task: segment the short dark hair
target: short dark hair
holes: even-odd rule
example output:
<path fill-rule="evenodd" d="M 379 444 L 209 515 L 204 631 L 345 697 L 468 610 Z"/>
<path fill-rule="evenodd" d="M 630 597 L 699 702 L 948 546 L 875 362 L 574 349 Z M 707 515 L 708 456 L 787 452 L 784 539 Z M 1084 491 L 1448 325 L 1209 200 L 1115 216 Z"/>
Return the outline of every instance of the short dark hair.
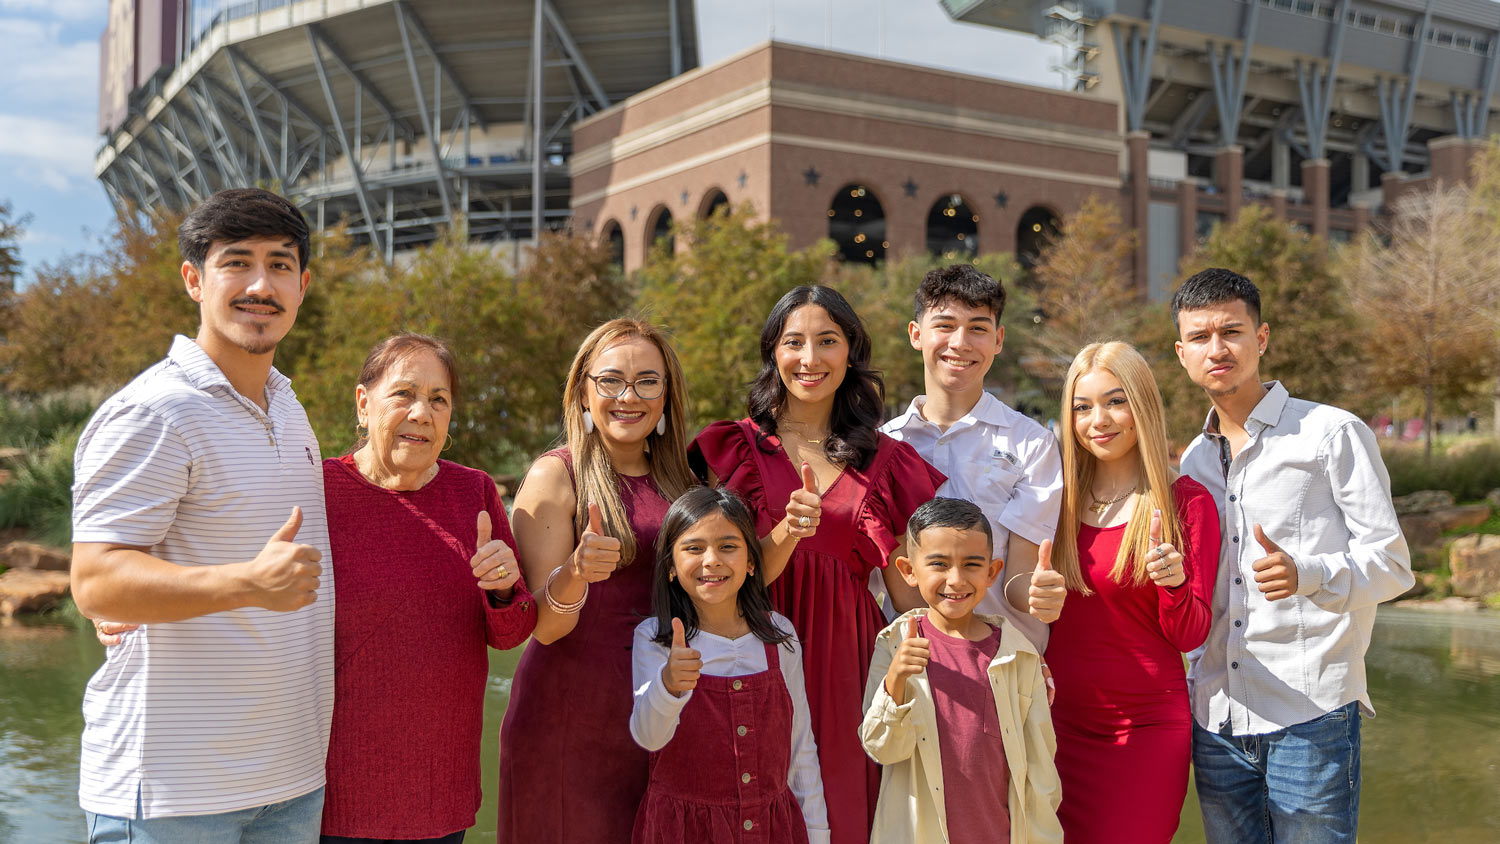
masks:
<path fill-rule="evenodd" d="M 1171 301 L 1171 314 L 1174 325 L 1178 325 L 1178 314 L 1184 310 L 1195 310 L 1230 301 L 1237 300 L 1244 302 L 1254 323 L 1259 324 L 1261 315 L 1261 302 L 1258 288 L 1245 276 L 1228 269 L 1220 268 L 1210 268 L 1199 272 L 1186 280 L 1175 293 Z"/>
<path fill-rule="evenodd" d="M 652 614 L 658 623 L 654 641 L 669 648 L 673 639 L 672 618 L 682 619 L 686 639 L 691 640 L 700 630 L 696 607 L 680 582 L 670 575 L 675 571 L 674 555 L 675 545 L 694 524 L 714 514 L 722 514 L 740 533 L 745 543 L 750 570 L 736 597 L 737 606 L 755 636 L 763 642 L 789 645 L 793 632 L 780 629 L 771 617 L 773 607 L 763 573 L 763 557 L 754 517 L 745 503 L 735 492 L 723 487 L 714 488 L 699 486 L 689 490 L 674 501 L 663 520 L 655 543 L 656 557 L 652 580 Z"/>
<path fill-rule="evenodd" d="M 955 264 L 934 269 L 926 273 L 914 297 L 914 320 L 920 322 L 925 312 L 946 302 L 954 301 L 975 309 L 986 308 L 992 311 L 996 325 L 1000 322 L 1005 307 L 1006 293 L 1000 282 L 969 264 Z"/>
<path fill-rule="evenodd" d="M 920 535 L 922 531 L 932 528 L 949 528 L 959 530 L 981 529 L 985 535 L 992 555 L 994 539 L 992 528 L 988 519 L 977 505 L 967 500 L 943 497 L 936 497 L 918 507 L 909 519 L 906 532 L 909 542 L 921 545 Z"/>
<path fill-rule="evenodd" d="M 201 270 L 212 244 L 218 242 L 234 242 L 263 237 L 284 237 L 297 243 L 299 270 L 306 269 L 310 248 L 310 233 L 305 217 L 291 202 L 272 192 L 256 188 L 238 188 L 219 191 L 195 207 L 182 222 L 178 230 L 179 248 L 184 259 Z"/>
<path fill-rule="evenodd" d="M 843 381 L 837 389 L 829 422 L 830 430 L 822 446 L 830 461 L 846 463 L 862 471 L 869 466 L 879 447 L 878 429 L 884 414 L 884 384 L 880 373 L 871 367 L 872 341 L 861 319 L 844 297 L 833 288 L 819 285 L 803 285 L 788 291 L 773 308 L 764 326 L 760 339 L 761 369 L 751 383 L 748 400 L 749 417 L 758 425 L 760 447 L 769 453 L 779 453 L 781 449 L 766 442 L 766 438 L 777 434 L 777 416 L 787 402 L 787 391 L 777 367 L 775 353 L 787 320 L 796 309 L 809 304 L 823 308 L 842 331 L 849 346 L 848 368 Z"/>

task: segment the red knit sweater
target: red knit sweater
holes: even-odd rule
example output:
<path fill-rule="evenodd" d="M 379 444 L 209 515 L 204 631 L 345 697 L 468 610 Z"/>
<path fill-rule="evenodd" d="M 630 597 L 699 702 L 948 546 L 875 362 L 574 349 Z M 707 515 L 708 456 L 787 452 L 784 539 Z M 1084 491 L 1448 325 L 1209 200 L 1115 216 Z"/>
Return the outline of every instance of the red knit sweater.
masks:
<path fill-rule="evenodd" d="M 362 478 L 349 456 L 324 461 L 325 488 L 335 585 L 336 698 L 327 762 L 327 787 L 322 829 L 324 835 L 399 839 L 439 837 L 471 826 L 481 801 L 480 752 L 489 646 L 507 650 L 524 642 L 535 626 L 536 606 L 524 583 L 518 583 L 510 603 L 494 608 L 478 585 L 468 563 L 476 548 L 478 509 L 490 511 L 494 537 L 516 547 L 493 481 L 482 472 L 441 460 L 438 475 L 420 490 L 401 492 L 383 489 Z"/>

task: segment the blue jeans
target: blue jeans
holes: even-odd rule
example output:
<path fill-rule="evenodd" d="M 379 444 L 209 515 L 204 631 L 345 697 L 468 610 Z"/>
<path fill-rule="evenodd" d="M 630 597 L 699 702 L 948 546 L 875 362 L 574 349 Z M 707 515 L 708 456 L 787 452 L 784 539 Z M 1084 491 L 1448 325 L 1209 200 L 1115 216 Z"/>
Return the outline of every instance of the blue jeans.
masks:
<path fill-rule="evenodd" d="M 146 819 L 130 819 L 85 812 L 89 835 L 88 844 L 244 844 L 318 844 L 325 789 L 320 788 L 303 796 L 265 806 L 214 814 Z M 138 796 L 137 817 L 141 814 Z"/>
<path fill-rule="evenodd" d="M 1208 731 L 1193 725 L 1193 767 L 1208 844 L 1253 844 L 1281 842 L 1300 844 L 1355 844 L 1360 790 L 1360 715 L 1356 701 L 1313 720 L 1265 735 L 1232 736 Z"/>

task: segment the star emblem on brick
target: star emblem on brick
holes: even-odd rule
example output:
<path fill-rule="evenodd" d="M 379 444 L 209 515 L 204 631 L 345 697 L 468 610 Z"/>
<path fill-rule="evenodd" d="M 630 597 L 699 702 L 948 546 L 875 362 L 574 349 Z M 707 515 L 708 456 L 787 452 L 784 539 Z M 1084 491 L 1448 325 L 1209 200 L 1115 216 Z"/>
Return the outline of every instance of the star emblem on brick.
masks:
<path fill-rule="evenodd" d="M 1008 205 L 1008 194 L 1002 190 L 996 193 L 994 197 L 997 207 L 1004 208 Z"/>
<path fill-rule="evenodd" d="M 806 186 L 817 186 L 822 175 L 814 167 L 810 166 L 803 174 Z"/>
<path fill-rule="evenodd" d="M 633 221 L 637 219 L 638 213 L 638 206 L 632 206 L 629 212 L 630 219 Z"/>
<path fill-rule="evenodd" d="M 904 192 L 907 197 L 915 197 L 918 190 L 918 186 L 912 179 L 908 178 L 902 187 Z"/>
<path fill-rule="evenodd" d="M 741 171 L 737 179 L 739 187 L 743 189 L 746 186 L 748 178 L 746 171 Z"/>

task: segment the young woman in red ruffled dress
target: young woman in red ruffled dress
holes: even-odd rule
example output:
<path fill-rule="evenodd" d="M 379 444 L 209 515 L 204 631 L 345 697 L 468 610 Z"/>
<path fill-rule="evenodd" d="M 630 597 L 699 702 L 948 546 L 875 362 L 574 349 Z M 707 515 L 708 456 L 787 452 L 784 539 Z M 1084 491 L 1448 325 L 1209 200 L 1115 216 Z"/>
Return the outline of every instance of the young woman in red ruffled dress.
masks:
<path fill-rule="evenodd" d="M 748 419 L 713 423 L 694 441 L 689 458 L 707 481 L 736 490 L 754 510 L 763 537 L 785 529 L 815 529 L 814 536 L 802 538 L 783 567 L 768 557 L 764 571 L 776 610 L 791 620 L 802 644 L 808 700 L 818 751 L 833 844 L 865 844 L 880 781 L 880 769 L 866 757 L 858 737 L 864 687 L 875 638 L 886 622 L 868 586 L 872 571 L 886 569 L 886 583 L 898 612 L 920 604 L 920 598 L 886 562 L 903 544 L 906 520 L 919 505 L 931 499 L 945 478 L 908 446 L 877 432 L 883 411 L 883 383 L 870 367 L 871 341 L 859 317 L 840 294 L 828 287 L 802 286 L 787 293 L 772 310 L 761 335 L 761 369 L 751 387 Z M 789 516 L 785 503 L 796 490 L 821 491 L 821 510 L 817 516 Z"/>

